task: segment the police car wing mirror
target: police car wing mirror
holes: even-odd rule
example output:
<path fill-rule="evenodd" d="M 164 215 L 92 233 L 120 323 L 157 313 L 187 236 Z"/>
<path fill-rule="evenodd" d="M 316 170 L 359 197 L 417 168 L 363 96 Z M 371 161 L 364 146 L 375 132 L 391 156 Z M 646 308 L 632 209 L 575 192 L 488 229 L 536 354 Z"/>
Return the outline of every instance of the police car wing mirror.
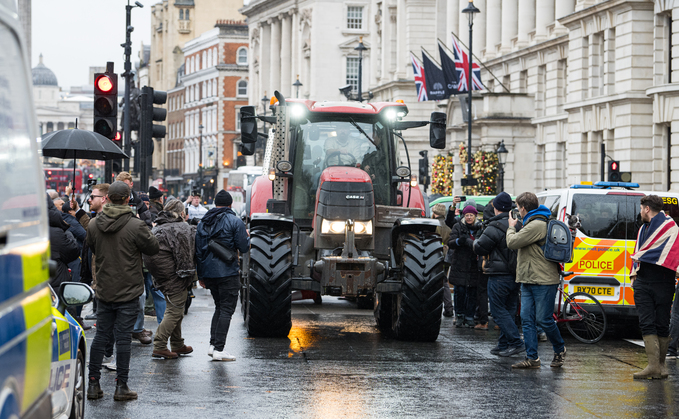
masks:
<path fill-rule="evenodd" d="M 431 115 L 429 124 L 430 130 L 430 147 L 436 149 L 444 149 L 446 142 L 446 121 L 447 117 L 445 113 L 441 112 L 432 112 Z"/>
<path fill-rule="evenodd" d="M 62 308 L 84 305 L 92 301 L 94 297 L 94 291 L 85 283 L 65 282 L 60 285 L 58 293 L 59 301 L 59 310 L 62 311 Z"/>

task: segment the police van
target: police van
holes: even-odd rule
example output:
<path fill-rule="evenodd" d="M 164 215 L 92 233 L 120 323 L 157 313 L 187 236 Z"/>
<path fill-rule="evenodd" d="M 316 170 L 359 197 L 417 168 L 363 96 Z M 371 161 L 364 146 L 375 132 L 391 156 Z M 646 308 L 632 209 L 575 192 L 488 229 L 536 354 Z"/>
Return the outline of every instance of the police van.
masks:
<path fill-rule="evenodd" d="M 632 268 L 631 256 L 634 252 L 637 234 L 642 223 L 639 214 L 641 197 L 651 194 L 661 196 L 665 204 L 663 210 L 679 224 L 679 194 L 670 192 L 646 191 L 639 191 L 637 183 L 606 182 L 585 183 L 567 189 L 549 190 L 537 194 L 539 203 L 551 209 L 552 217 L 567 223 L 566 214 L 579 216 L 581 225 L 577 230 L 574 242 L 573 263 L 565 265 L 564 270 L 574 272 L 570 277 L 565 278 L 565 290 L 570 293 L 581 291 L 595 296 L 604 306 L 607 313 L 623 316 L 635 316 L 634 295 L 629 276 Z"/>
<path fill-rule="evenodd" d="M 52 374 L 56 362 L 66 361 L 75 348 L 75 357 L 79 356 L 78 346 L 64 340 L 72 338 L 71 327 L 61 323 L 64 307 L 56 296 L 61 294 L 64 304 L 77 304 L 87 300 L 89 287 L 83 284 L 73 284 L 53 293 L 48 284 L 50 272 L 50 251 L 44 178 L 37 150 L 37 126 L 32 99 L 31 75 L 26 52 L 20 40 L 21 27 L 18 20 L 15 0 L 0 0 L 0 189 L 2 196 L 0 203 L 0 419 L 21 418 L 82 417 L 83 409 L 74 409 L 74 391 L 64 394 L 61 390 L 68 389 L 66 382 L 73 383 L 76 373 L 70 371 L 75 365 L 61 369 L 57 364 L 56 374 Z M 65 396 L 69 399 L 62 403 Z"/>

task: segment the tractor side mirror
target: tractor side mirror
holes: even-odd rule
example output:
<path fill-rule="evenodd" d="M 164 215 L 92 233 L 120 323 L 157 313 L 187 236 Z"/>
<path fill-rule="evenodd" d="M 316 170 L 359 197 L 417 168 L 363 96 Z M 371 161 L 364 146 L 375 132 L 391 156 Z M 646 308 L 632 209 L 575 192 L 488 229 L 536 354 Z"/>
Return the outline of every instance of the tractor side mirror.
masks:
<path fill-rule="evenodd" d="M 256 146 L 256 143 L 247 143 L 243 142 L 240 147 L 240 150 L 243 156 L 249 156 L 254 155 Z"/>
<path fill-rule="evenodd" d="M 446 121 L 447 117 L 445 113 L 439 112 L 432 112 L 430 120 L 430 147 L 436 149 L 444 149 L 446 144 Z"/>
<path fill-rule="evenodd" d="M 255 116 L 255 106 L 244 106 L 240 108 L 241 128 L 241 138 L 243 145 L 248 144 L 252 144 L 256 143 L 258 136 L 257 123 L 257 119 Z M 254 152 L 254 146 L 253 149 Z"/>

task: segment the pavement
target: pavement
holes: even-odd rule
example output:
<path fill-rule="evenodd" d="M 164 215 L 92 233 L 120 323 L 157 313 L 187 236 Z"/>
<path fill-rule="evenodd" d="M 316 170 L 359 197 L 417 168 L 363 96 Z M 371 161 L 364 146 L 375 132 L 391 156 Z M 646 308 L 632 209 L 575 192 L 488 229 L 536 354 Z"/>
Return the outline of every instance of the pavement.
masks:
<path fill-rule="evenodd" d="M 86 418 L 408 418 L 516 418 L 679 417 L 679 360 L 669 360 L 670 377 L 666 380 L 634 381 L 631 374 L 646 366 L 644 348 L 614 336 L 592 345 L 582 344 L 563 332 L 568 351 L 565 366 L 559 370 L 548 367 L 554 352 L 548 342 L 540 343 L 539 350 L 544 365 L 538 370 L 512 370 L 511 365 L 523 357 L 501 358 L 490 354 L 499 332 L 454 328 L 452 318 L 443 318 L 441 333 L 437 341 L 432 343 L 401 342 L 384 335 L 375 327 L 372 310 L 358 310 L 355 304 L 342 299 L 323 296 L 323 305 L 315 305 L 310 300 L 293 302 L 293 327 L 288 338 L 252 338 L 247 335 L 239 305 L 231 324 L 226 349 L 238 359 L 234 362 L 213 362 L 207 355 L 213 303 L 208 291 L 198 288 L 193 304 L 183 322 L 183 334 L 187 345 L 193 346 L 194 353 L 177 360 L 151 359 L 152 346 L 133 342 L 129 386 L 139 393 L 139 399 L 131 402 L 113 402 L 115 372 L 102 372 L 103 399 L 86 402 Z M 146 328 L 156 331 L 155 317 L 145 316 Z M 94 328 L 86 333 L 89 345 L 94 335 Z"/>

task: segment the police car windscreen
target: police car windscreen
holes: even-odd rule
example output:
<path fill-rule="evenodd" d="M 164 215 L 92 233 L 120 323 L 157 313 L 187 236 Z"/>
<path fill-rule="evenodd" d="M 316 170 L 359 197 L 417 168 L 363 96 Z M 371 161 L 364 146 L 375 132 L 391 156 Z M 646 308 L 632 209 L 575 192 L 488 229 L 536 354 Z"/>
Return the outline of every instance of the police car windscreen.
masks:
<path fill-rule="evenodd" d="M 575 194 L 573 197 L 572 214 L 576 214 L 580 217 L 581 225 L 580 231 L 589 237 L 593 238 L 623 240 L 628 238 L 628 225 L 633 225 L 635 220 L 635 215 L 633 203 L 631 197 L 624 195 L 611 195 Z"/>

